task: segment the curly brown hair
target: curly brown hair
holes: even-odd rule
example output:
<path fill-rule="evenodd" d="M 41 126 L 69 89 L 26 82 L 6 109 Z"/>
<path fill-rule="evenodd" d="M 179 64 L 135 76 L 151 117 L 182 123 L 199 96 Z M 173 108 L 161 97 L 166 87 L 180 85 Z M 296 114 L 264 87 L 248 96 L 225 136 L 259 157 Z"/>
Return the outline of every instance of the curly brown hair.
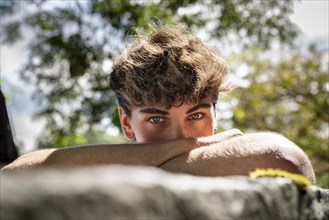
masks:
<path fill-rule="evenodd" d="M 223 59 L 217 55 L 214 51 L 209 48 L 198 38 L 189 33 L 186 28 L 177 25 L 173 26 L 168 25 L 155 28 L 154 32 L 147 37 L 140 35 L 134 36 L 134 43 L 119 56 L 115 58 L 113 65 L 113 70 L 110 75 L 110 86 L 117 96 L 119 104 L 124 110 L 129 117 L 133 107 L 140 107 L 146 105 L 159 105 L 169 109 L 176 103 L 196 103 L 200 100 L 211 98 L 214 103 L 217 103 L 218 93 L 229 89 L 223 82 L 227 72 L 227 66 Z"/>

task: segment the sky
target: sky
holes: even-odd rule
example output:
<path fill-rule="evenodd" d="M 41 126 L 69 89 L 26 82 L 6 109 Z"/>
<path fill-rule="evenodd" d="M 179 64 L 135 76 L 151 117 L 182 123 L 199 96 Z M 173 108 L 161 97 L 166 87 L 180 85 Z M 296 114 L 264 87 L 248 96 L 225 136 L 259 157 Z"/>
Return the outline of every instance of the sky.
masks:
<path fill-rule="evenodd" d="M 305 1 L 295 3 L 294 12 L 295 13 L 291 16 L 291 20 L 299 26 L 304 34 L 305 40 L 319 40 L 324 41 L 328 46 L 328 40 L 329 42 L 328 36 L 329 22 L 329 0 L 303 0 Z"/>
<path fill-rule="evenodd" d="M 45 120 L 33 120 L 32 115 L 38 105 L 31 97 L 31 93 L 34 88 L 22 82 L 19 77 L 19 70 L 22 64 L 26 61 L 28 53 L 26 41 L 21 41 L 11 46 L 5 45 L 1 45 L 0 50 L 1 88 L 6 94 L 10 94 L 7 108 L 11 122 L 14 138 L 17 144 L 25 147 L 19 150 L 23 153 L 28 152 L 35 149 L 36 139 L 41 133 L 45 124 Z M 329 26 L 328 22 L 329 6 L 329 0 L 305 0 L 300 2 L 296 2 L 293 15 L 291 16 L 291 20 L 298 25 L 303 33 L 304 42 L 319 42 L 328 48 L 329 42 L 329 36 L 328 32 Z"/>

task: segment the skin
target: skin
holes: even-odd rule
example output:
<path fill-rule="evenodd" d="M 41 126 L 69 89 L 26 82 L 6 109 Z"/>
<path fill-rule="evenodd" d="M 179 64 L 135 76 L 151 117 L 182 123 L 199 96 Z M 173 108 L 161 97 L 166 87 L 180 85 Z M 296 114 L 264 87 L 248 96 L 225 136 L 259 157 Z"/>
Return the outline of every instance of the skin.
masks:
<path fill-rule="evenodd" d="M 180 154 L 158 166 L 168 171 L 175 172 L 182 172 L 197 175 L 208 176 L 247 175 L 257 168 L 279 168 L 294 173 L 302 174 L 306 176 L 314 182 L 315 180 L 312 166 L 303 151 L 297 146 L 281 135 L 273 133 L 242 134 L 239 130 L 235 129 L 225 133 L 214 135 L 214 131 L 216 127 L 216 116 L 213 104 L 208 100 L 203 100 L 195 104 L 175 104 L 169 109 L 165 109 L 158 106 L 146 106 L 135 108 L 131 111 L 130 117 L 126 115 L 123 109 L 119 107 L 119 113 L 122 129 L 127 139 L 131 140 L 135 139 L 139 142 L 151 142 L 193 138 L 198 140 L 197 143 L 203 143 L 203 147 L 194 149 L 188 152 Z M 218 169 L 221 167 L 226 169 Z"/>
<path fill-rule="evenodd" d="M 203 147 L 194 149 L 187 153 L 178 156 L 161 165 L 161 168 L 173 172 L 180 172 L 189 173 L 195 175 L 212 176 L 246 175 L 258 168 L 276 168 L 303 175 L 310 179 L 315 184 L 314 171 L 309 160 L 303 151 L 296 145 L 280 134 L 265 132 L 261 133 L 256 133 L 237 135 L 219 142 L 207 145 Z"/>
<path fill-rule="evenodd" d="M 130 117 L 126 114 L 121 107 L 118 108 L 121 125 L 126 138 L 130 140 L 136 139 L 137 143 L 132 144 L 102 145 L 91 145 L 58 149 L 51 149 L 32 152 L 20 157 L 12 163 L 3 168 L 3 170 L 11 170 L 49 166 L 54 167 L 65 167 L 90 165 L 111 164 L 141 165 L 158 167 L 171 172 L 189 173 L 193 175 L 208 176 L 247 175 L 257 168 L 279 168 L 294 173 L 302 174 L 315 183 L 314 171 L 309 160 L 303 151 L 293 143 L 281 135 L 273 133 L 265 133 L 243 134 L 236 129 L 214 134 L 214 130 L 216 126 L 215 113 L 213 105 L 210 101 L 203 100 L 195 104 L 174 105 L 169 109 L 165 109 L 160 106 L 145 106 L 132 109 Z"/>
<path fill-rule="evenodd" d="M 126 115 L 123 109 L 119 107 L 119 114 L 123 132 L 128 140 L 132 140 L 136 138 L 136 142 L 152 142 L 188 138 L 195 138 L 213 135 L 216 127 L 216 123 L 214 107 L 212 102 L 204 100 L 194 104 L 183 103 L 177 107 L 178 103 L 174 104 L 174 106 L 169 109 L 165 109 L 158 106 L 146 106 L 135 108 L 131 111 L 130 117 Z"/>

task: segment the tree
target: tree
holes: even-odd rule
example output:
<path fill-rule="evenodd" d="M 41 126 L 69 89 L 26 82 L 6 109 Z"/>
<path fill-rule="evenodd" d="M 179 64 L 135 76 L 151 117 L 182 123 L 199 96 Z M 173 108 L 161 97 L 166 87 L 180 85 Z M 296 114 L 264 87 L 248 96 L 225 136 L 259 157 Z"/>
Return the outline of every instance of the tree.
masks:
<path fill-rule="evenodd" d="M 247 50 L 239 57 L 232 58 L 232 68 L 238 69 L 245 72 L 242 80 L 247 81 L 246 86 L 237 88 L 232 91 L 231 98 L 235 99 L 236 105 L 232 108 L 233 113 L 232 120 L 234 126 L 244 131 L 260 131 L 264 130 L 278 132 L 283 134 L 303 149 L 310 157 L 314 166 L 319 184 L 326 188 L 329 188 L 328 182 L 329 162 L 329 148 L 328 144 L 329 134 L 329 67 L 327 51 L 318 50 L 315 46 L 311 46 L 306 52 L 296 51 L 294 52 L 282 51 L 276 56 L 263 50 L 257 49 L 251 49 Z"/>
<path fill-rule="evenodd" d="M 282 1 L 278 0 L 264 1 L 225 0 L 209 1 L 198 0 L 158 1 L 112 0 L 82 1 L 67 1 L 56 4 L 56 1 L 48 1 L 36 0 L 34 1 L 15 1 L 6 5 L 4 0 L 0 8 L 2 12 L 11 11 L 21 16 L 10 16 L 6 13 L 2 13 L 1 38 L 3 43 L 13 43 L 22 36 L 27 29 L 33 31 L 33 37 L 30 43 L 30 49 L 29 60 L 22 70 L 22 78 L 36 86 L 34 97 L 40 101 L 40 111 L 35 115 L 47 119 L 46 127 L 42 137 L 46 143 L 52 143 L 52 140 L 71 135 L 81 135 L 89 130 L 98 129 L 105 129 L 101 126 L 119 126 L 116 108 L 116 99 L 107 84 L 112 58 L 123 47 L 125 36 L 128 32 L 135 33 L 133 27 L 149 30 L 149 22 L 167 23 L 182 22 L 198 33 L 202 30 L 208 34 L 209 39 L 215 39 L 222 42 L 222 46 L 230 46 L 232 39 L 241 39 L 240 49 L 255 44 L 269 47 L 271 42 L 275 40 L 285 43 L 291 43 L 297 33 L 297 29 L 291 22 L 288 16 L 292 13 L 293 1 Z"/>
<path fill-rule="evenodd" d="M 72 133 L 64 136 L 52 135 L 50 138 L 46 139 L 40 137 L 38 141 L 38 148 L 49 148 L 55 146 L 59 148 L 70 146 L 84 145 L 89 144 L 99 144 L 110 143 L 114 144 L 118 143 L 122 143 L 126 142 L 125 138 L 124 138 L 123 134 L 115 135 L 117 136 L 112 136 L 108 134 L 104 131 L 102 130 L 98 130 L 92 129 L 94 130 L 89 130 L 82 134 L 76 133 Z"/>

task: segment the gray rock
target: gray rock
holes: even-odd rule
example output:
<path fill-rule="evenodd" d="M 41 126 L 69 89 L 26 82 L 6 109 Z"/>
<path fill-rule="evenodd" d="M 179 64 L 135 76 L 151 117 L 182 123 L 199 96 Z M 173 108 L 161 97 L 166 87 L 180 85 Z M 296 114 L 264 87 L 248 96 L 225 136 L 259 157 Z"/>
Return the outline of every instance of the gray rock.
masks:
<path fill-rule="evenodd" d="M 212 219 L 329 219 L 329 191 L 313 186 L 309 192 L 300 191 L 290 180 L 282 178 L 261 178 L 254 180 L 247 177 L 200 177 L 183 174 L 172 174 L 156 168 L 124 166 L 106 166 L 102 167 L 89 167 L 70 169 L 38 169 L 13 172 L 1 172 L 1 206 L 0 214 L 1 220 L 21 219 L 46 220 L 69 219 L 79 220 L 88 219 Z"/>

